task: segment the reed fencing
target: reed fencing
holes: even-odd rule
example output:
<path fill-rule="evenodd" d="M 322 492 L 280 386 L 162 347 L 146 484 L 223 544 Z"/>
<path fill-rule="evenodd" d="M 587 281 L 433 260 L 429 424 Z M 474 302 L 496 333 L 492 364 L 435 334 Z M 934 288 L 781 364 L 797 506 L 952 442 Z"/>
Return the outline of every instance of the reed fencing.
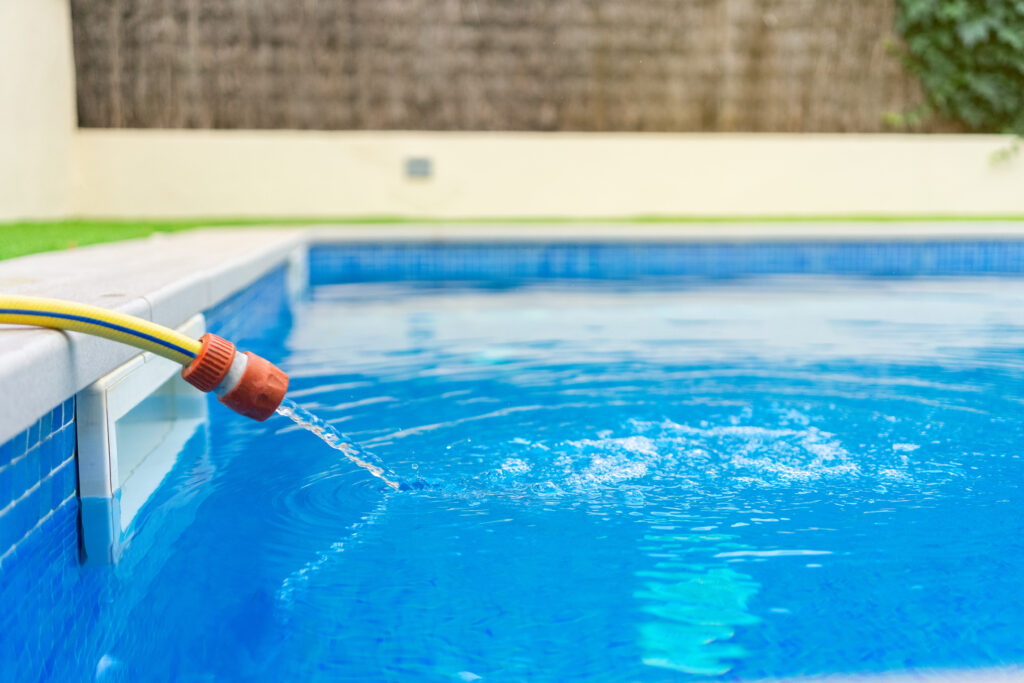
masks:
<path fill-rule="evenodd" d="M 72 0 L 80 125 L 87 127 L 301 129 L 414 129 L 418 130 L 879 132 L 886 130 L 885 114 L 911 111 L 923 102 L 921 88 L 902 67 L 893 28 L 893 0 Z M 950 125 L 933 121 L 922 130 L 948 130 Z"/>

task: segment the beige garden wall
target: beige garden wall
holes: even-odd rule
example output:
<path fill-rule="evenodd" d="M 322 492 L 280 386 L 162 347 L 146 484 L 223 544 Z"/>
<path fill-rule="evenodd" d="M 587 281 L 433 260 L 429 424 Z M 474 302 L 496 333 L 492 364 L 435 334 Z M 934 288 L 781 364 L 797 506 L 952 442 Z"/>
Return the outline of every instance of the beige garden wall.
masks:
<path fill-rule="evenodd" d="M 645 134 L 163 131 L 81 130 L 77 136 L 77 182 L 73 212 L 85 216 L 295 216 L 529 217 L 534 216 L 624 217 L 646 215 L 1024 214 L 1024 158 L 995 162 L 992 154 L 1011 145 L 1010 138 L 991 136 Z M 434 169 L 431 179 L 407 179 L 404 165 L 409 157 L 430 158 Z"/>
<path fill-rule="evenodd" d="M 69 0 L 0 0 L 0 222 L 19 219 L 67 216 L 73 212 L 71 184 L 73 165 L 73 140 L 76 124 L 74 75 Z"/>

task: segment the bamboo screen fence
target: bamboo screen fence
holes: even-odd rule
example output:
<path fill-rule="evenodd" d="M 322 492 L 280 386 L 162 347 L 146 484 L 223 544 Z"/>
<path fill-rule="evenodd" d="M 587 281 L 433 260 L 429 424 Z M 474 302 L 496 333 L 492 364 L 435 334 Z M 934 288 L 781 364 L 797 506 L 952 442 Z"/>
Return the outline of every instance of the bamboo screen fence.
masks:
<path fill-rule="evenodd" d="M 893 0 L 72 0 L 80 124 L 87 127 L 483 130 L 869 132 L 885 130 L 884 113 L 909 111 L 922 103 L 921 89 L 901 65 L 892 28 Z"/>

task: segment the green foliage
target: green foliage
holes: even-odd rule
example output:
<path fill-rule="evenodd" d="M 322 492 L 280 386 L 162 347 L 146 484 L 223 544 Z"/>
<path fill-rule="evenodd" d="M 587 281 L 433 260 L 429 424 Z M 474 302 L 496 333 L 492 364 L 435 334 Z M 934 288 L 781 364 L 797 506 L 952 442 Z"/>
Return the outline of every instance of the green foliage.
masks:
<path fill-rule="evenodd" d="M 992 154 L 991 161 L 995 164 L 1005 164 L 1010 162 L 1020 155 L 1020 142 L 1021 138 L 1018 137 L 1013 140 L 1011 144 L 997 150 Z"/>
<path fill-rule="evenodd" d="M 1024 0 L 896 0 L 896 28 L 903 37 L 906 47 L 905 57 L 908 67 L 918 75 L 931 105 L 935 110 L 963 122 L 974 131 L 1024 134 Z"/>
<path fill-rule="evenodd" d="M 934 113 L 929 105 L 922 105 L 904 112 L 889 111 L 883 112 L 882 118 L 885 125 L 892 129 L 901 130 L 918 131 L 924 126 L 926 122 L 934 116 Z"/>

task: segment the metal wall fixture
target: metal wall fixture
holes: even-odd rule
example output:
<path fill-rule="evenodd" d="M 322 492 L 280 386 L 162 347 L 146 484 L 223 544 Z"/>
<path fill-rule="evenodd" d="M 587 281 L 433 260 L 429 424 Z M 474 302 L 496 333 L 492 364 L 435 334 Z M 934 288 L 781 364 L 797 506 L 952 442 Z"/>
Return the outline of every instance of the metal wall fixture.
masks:
<path fill-rule="evenodd" d="M 433 172 L 433 160 L 429 157 L 408 157 L 405 162 L 405 174 L 407 178 L 420 180 L 432 178 Z"/>

